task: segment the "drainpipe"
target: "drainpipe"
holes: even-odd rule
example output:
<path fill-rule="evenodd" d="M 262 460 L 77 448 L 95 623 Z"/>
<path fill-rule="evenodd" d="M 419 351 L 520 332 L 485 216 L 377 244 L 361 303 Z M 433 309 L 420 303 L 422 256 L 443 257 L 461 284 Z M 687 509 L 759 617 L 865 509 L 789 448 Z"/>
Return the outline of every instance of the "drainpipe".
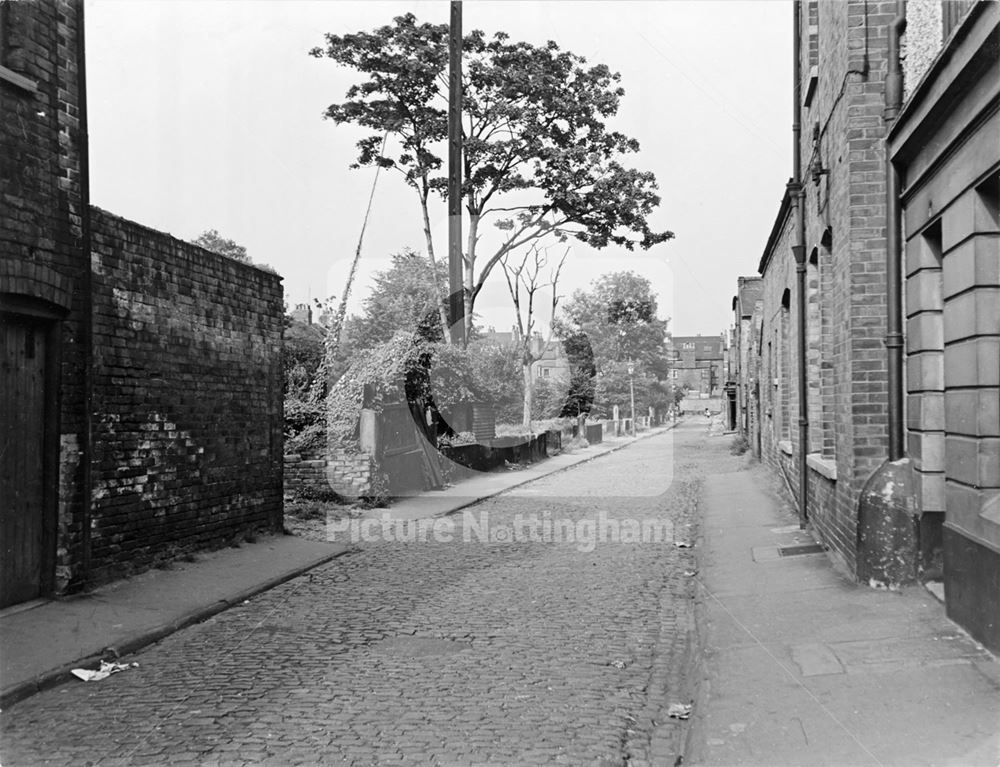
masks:
<path fill-rule="evenodd" d="M 83 311 L 82 324 L 82 341 L 84 362 L 82 376 L 84 403 L 84 419 L 81 448 L 82 474 L 81 585 L 86 588 L 91 582 L 91 537 L 92 511 L 93 409 L 93 288 L 91 254 L 92 243 L 89 186 L 89 146 L 86 77 L 84 0 L 77 0 L 77 24 L 78 112 L 80 183 L 80 246 L 84 268 L 81 283 Z"/>
<path fill-rule="evenodd" d="M 890 461 L 900 460 L 904 455 L 903 398 L 902 270 L 901 213 L 900 200 L 900 180 L 886 145 L 886 230 L 887 252 L 887 331 L 885 339 L 887 350 L 888 418 L 888 452 Z M 885 82 L 885 101 L 884 118 L 887 130 L 901 109 L 903 98 L 903 76 L 900 60 L 900 38 L 906 27 L 906 0 L 897 0 L 897 15 L 889 26 L 887 72 Z"/>
<path fill-rule="evenodd" d="M 807 325 L 806 311 L 805 210 L 805 191 L 801 182 L 802 170 L 801 143 L 801 27 L 802 9 L 801 0 L 796 0 L 794 4 L 793 23 L 793 78 L 793 173 L 787 192 L 794 207 L 795 239 L 792 250 L 796 265 L 798 345 L 798 366 L 799 440 L 798 463 L 799 484 L 798 491 L 798 506 L 800 527 L 805 528 L 808 518 L 807 508 L 808 488 L 807 460 L 808 444 L 808 407 L 807 398 L 808 386 L 806 353 L 807 349 L 806 337 Z"/>

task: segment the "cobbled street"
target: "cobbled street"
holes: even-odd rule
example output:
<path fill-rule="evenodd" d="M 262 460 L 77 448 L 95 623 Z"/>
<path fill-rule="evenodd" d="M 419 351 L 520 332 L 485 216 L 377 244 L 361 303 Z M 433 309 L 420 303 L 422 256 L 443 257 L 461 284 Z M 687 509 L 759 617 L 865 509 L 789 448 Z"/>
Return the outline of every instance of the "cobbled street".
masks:
<path fill-rule="evenodd" d="M 580 541 L 480 540 L 462 528 L 463 513 L 455 515 L 456 531 L 451 542 L 362 542 L 350 553 L 201 624 L 174 635 L 128 659 L 139 666 L 98 683 L 70 683 L 25 700 L 2 714 L 4 767 L 34 764 L 481 764 L 671 764 L 679 751 L 684 724 L 667 716 L 667 705 L 683 698 L 688 649 L 693 632 L 695 550 L 675 544 L 697 541 L 696 514 L 705 468 L 718 471 L 741 460 L 728 455 L 728 438 L 708 436 L 703 419 L 690 423 L 467 509 L 480 525 L 486 517 L 494 539 L 510 538 L 518 515 L 586 523 L 603 511 L 610 521 L 660 519 L 667 540 L 583 545 Z"/>

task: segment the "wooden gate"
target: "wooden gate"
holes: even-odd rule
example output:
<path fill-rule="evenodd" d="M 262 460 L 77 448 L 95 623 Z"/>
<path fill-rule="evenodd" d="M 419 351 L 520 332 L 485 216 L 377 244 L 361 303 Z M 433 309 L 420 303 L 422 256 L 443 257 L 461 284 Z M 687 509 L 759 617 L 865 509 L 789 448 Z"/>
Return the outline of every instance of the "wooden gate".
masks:
<path fill-rule="evenodd" d="M 0 314 L 0 608 L 35 598 L 44 593 L 48 579 L 46 520 L 47 498 L 45 460 L 47 364 L 50 340 L 45 323 L 30 317 Z"/>
<path fill-rule="evenodd" d="M 411 405 L 407 403 L 385 405 L 381 413 L 378 465 L 387 477 L 391 495 L 398 496 L 409 492 L 424 490 L 426 486 L 424 463 L 424 451 L 421 444 L 414 413 Z"/>
<path fill-rule="evenodd" d="M 379 469 L 387 478 L 391 496 L 400 496 L 423 490 L 442 487 L 444 483 L 435 442 L 425 419 L 424 406 L 415 402 L 384 405 L 379 415 L 378 428 L 378 446 L 376 460 Z"/>

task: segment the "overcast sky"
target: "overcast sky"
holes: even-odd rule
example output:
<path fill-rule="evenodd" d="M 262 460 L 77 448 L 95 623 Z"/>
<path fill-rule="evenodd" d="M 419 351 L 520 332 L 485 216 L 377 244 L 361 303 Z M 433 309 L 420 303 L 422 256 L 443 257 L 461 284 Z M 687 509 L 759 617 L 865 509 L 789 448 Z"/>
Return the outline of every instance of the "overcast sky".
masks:
<path fill-rule="evenodd" d="M 283 276 L 288 305 L 339 293 L 360 232 L 374 171 L 349 169 L 361 131 L 321 119 L 327 105 L 341 100 L 357 74 L 307 54 L 324 36 L 373 29 L 410 10 L 422 21 L 448 22 L 448 2 L 359 2 L 340 0 L 86 0 L 92 203 L 109 211 L 187 240 L 211 228 L 245 246 L 254 262 L 270 264 Z M 625 95 L 612 127 L 638 139 L 642 148 L 628 163 L 656 174 L 663 202 L 651 221 L 654 229 L 671 229 L 677 237 L 644 253 L 573 246 L 559 291 L 566 294 L 605 273 L 629 269 L 650 277 L 673 334 L 717 334 L 732 324 L 731 301 L 738 275 L 754 274 L 790 170 L 790 2 L 647 0 L 643 2 L 466 0 L 463 7 L 465 30 L 506 31 L 513 38 L 539 44 L 551 39 L 562 47 L 621 73 Z M 388 255 L 405 247 L 424 249 L 417 199 L 395 173 L 380 176 L 363 250 L 364 266 L 351 302 L 355 309 L 368 288 L 372 271 L 386 267 Z M 476 307 L 485 324 L 507 329 L 513 320 L 502 275 L 497 271 Z M 445 253 L 445 207 L 440 202 L 435 213 L 439 253 Z"/>

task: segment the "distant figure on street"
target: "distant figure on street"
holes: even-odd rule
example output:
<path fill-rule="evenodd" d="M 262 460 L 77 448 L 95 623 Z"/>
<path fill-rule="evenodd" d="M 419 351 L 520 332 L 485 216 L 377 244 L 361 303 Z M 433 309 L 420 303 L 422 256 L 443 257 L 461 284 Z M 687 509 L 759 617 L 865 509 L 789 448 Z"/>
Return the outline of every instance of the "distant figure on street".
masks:
<path fill-rule="evenodd" d="M 706 406 L 704 413 L 704 414 L 706 418 L 710 418 L 711 417 L 710 413 L 710 409 L 707 407 Z"/>

